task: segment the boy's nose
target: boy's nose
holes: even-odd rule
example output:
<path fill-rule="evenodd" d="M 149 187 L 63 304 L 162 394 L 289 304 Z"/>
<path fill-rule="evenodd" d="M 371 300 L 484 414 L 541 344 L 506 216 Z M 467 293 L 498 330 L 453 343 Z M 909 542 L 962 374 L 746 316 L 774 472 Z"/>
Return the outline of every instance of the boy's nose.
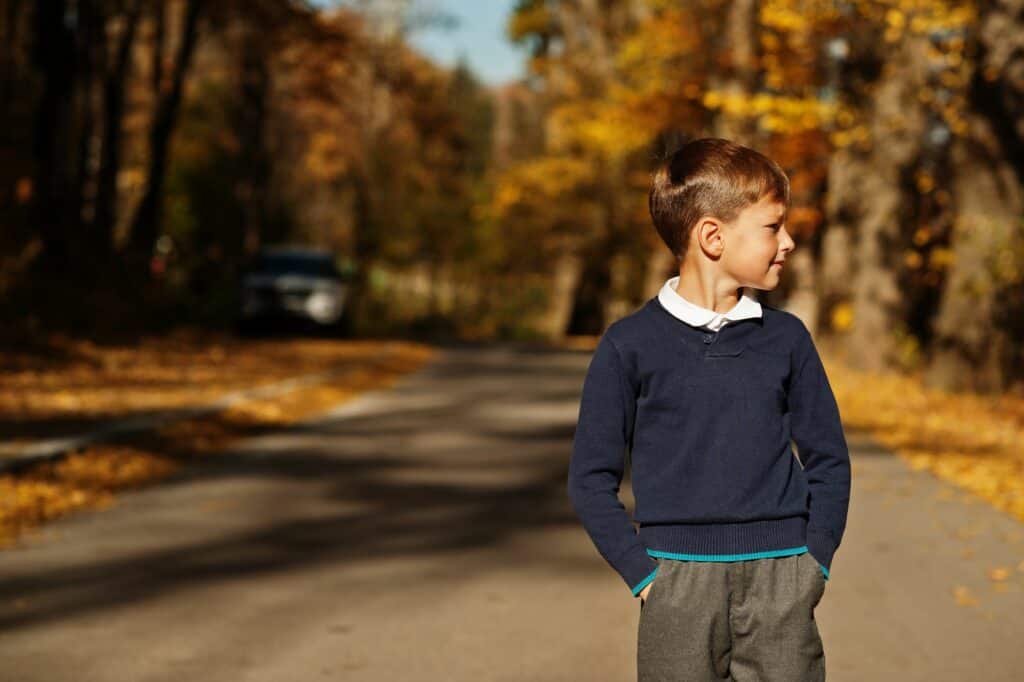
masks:
<path fill-rule="evenodd" d="M 784 227 L 782 231 L 783 235 L 783 240 L 782 242 L 783 250 L 787 252 L 791 251 L 795 248 L 796 244 L 788 232 Z"/>

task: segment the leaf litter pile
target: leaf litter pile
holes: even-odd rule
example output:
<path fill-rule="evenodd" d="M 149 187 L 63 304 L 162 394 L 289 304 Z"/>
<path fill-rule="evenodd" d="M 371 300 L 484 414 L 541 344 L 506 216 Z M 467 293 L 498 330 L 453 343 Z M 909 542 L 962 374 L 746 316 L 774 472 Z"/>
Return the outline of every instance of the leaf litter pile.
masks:
<path fill-rule="evenodd" d="M 27 442 L 86 432 L 119 419 L 160 414 L 206 405 L 228 393 L 267 386 L 302 375 L 326 373 L 328 377 L 269 396 L 249 399 L 216 412 L 169 421 L 153 429 L 108 436 L 63 457 L 39 463 L 0 476 L 0 547 L 12 545 L 21 535 L 50 520 L 80 509 L 99 509 L 113 504 L 116 491 L 138 487 L 160 480 L 204 455 L 219 452 L 236 440 L 314 417 L 366 390 L 384 387 L 426 362 L 434 354 L 431 347 L 411 342 L 296 338 L 264 340 L 247 340 L 201 333 L 180 332 L 163 338 L 146 339 L 135 345 L 109 347 L 59 337 L 51 339 L 44 352 L 5 352 L 0 367 L 0 432 L 5 443 Z"/>
<path fill-rule="evenodd" d="M 919 374 L 871 373 L 856 371 L 836 360 L 824 360 L 846 427 L 866 430 L 916 471 L 927 471 L 965 492 L 965 504 L 983 500 L 1024 523 L 1024 397 L 1008 394 L 957 393 L 925 387 Z M 1024 587 L 1024 558 L 1012 566 L 989 566 L 985 575 L 994 592 L 1021 591 Z M 966 585 L 953 585 L 950 592 L 956 604 L 966 607 L 979 606 L 979 599 Z M 940 499 L 950 501 L 952 490 L 940 492 Z M 973 557 L 973 549 L 963 548 L 963 558 Z M 968 540 L 970 532 L 957 532 L 956 537 Z M 1005 538 L 1009 542 L 1020 543 L 1021 535 Z"/>
<path fill-rule="evenodd" d="M 913 470 L 928 470 L 941 479 L 979 496 L 1024 523 L 1024 421 L 1024 398 L 1010 395 L 982 395 L 970 393 L 954 393 L 924 387 L 919 376 L 856 372 L 837 362 L 829 362 L 827 370 L 846 428 L 865 429 L 904 460 Z"/>

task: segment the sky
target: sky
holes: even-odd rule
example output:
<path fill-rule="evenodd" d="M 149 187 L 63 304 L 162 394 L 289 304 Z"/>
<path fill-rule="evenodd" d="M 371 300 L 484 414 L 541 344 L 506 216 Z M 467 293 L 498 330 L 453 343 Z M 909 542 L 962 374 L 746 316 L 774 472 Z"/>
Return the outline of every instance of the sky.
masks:
<path fill-rule="evenodd" d="M 413 46 L 441 65 L 452 67 L 463 54 L 475 75 L 488 84 L 496 85 L 525 76 L 527 51 L 512 44 L 505 36 L 505 25 L 516 0 L 311 0 L 313 4 L 323 6 L 368 4 L 373 7 L 384 8 L 409 4 L 423 10 L 432 10 L 454 18 L 457 23 L 454 27 L 426 26 L 413 30 L 409 38 Z"/>
<path fill-rule="evenodd" d="M 452 29 L 426 28 L 413 32 L 411 42 L 434 60 L 446 66 L 454 65 L 460 54 L 465 54 L 473 72 L 484 81 L 490 84 L 498 84 L 521 77 L 525 73 L 526 51 L 511 44 L 505 37 L 505 22 L 516 0 L 433 0 L 428 6 L 453 16 L 459 21 L 458 26 Z"/>

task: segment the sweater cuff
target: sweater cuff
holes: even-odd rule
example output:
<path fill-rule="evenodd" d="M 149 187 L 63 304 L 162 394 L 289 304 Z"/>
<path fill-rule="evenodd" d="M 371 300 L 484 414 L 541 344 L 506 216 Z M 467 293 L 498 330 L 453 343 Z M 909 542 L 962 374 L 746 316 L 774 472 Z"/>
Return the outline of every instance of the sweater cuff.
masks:
<path fill-rule="evenodd" d="M 656 567 L 651 573 L 631 589 L 633 596 L 639 596 L 640 592 L 651 582 L 653 581 L 659 568 Z"/>
<path fill-rule="evenodd" d="M 818 562 L 821 565 L 826 578 L 828 577 L 832 559 L 836 548 L 831 535 L 828 531 L 808 527 L 807 532 L 807 544 L 809 552 Z"/>
<path fill-rule="evenodd" d="M 635 548 L 626 556 L 615 562 L 615 567 L 635 597 L 654 577 L 658 567 L 657 561 L 646 553 L 646 548 L 642 546 Z"/>

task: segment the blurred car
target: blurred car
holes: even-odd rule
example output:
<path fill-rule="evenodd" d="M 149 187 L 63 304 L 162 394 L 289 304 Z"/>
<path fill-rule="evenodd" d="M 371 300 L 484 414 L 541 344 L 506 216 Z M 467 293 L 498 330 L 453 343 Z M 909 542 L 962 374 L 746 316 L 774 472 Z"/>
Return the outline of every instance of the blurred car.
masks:
<path fill-rule="evenodd" d="M 305 321 L 321 328 L 338 327 L 348 298 L 349 284 L 336 267 L 334 254 L 328 250 L 306 247 L 266 247 L 258 252 L 251 266 L 244 272 L 241 283 L 238 323 L 241 328 L 248 329 L 260 322 L 285 319 Z"/>

